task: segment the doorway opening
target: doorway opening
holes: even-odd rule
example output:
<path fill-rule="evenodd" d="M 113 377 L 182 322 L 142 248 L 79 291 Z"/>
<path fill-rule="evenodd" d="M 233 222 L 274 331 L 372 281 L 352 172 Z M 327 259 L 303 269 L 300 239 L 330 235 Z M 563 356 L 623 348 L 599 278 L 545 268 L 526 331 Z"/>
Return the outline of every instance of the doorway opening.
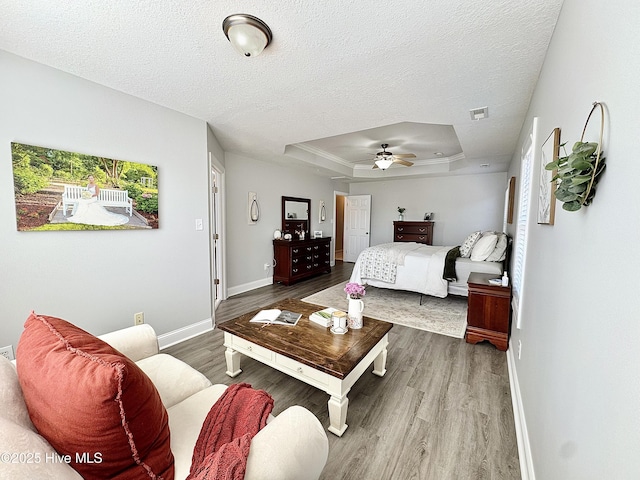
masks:
<path fill-rule="evenodd" d="M 335 220 L 334 224 L 335 228 L 334 236 L 335 242 L 335 260 L 343 261 L 344 235 L 344 218 L 345 202 L 346 196 L 338 193 L 335 193 L 335 214 L 334 216 Z"/>

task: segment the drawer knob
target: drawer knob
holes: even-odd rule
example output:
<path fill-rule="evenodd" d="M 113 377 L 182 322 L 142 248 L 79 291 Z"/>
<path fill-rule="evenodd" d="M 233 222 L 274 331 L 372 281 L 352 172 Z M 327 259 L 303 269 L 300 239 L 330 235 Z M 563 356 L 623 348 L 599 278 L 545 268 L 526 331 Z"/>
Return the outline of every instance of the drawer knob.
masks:
<path fill-rule="evenodd" d="M 404 238 L 403 235 L 397 235 L 397 238 L 401 239 Z"/>
<path fill-rule="evenodd" d="M 427 230 L 424 228 L 419 228 L 420 233 L 421 232 L 425 232 Z"/>
<path fill-rule="evenodd" d="M 303 373 L 303 369 L 302 367 L 298 367 L 297 370 L 298 373 L 303 374 L 304 372 Z"/>
<path fill-rule="evenodd" d="M 402 231 L 405 229 L 402 227 L 398 227 L 397 229 L 398 231 Z"/>
<path fill-rule="evenodd" d="M 252 351 L 252 346 L 249 345 L 247 348 L 249 351 Z"/>
<path fill-rule="evenodd" d="M 297 253 L 300 251 L 297 249 L 293 249 L 293 253 Z"/>

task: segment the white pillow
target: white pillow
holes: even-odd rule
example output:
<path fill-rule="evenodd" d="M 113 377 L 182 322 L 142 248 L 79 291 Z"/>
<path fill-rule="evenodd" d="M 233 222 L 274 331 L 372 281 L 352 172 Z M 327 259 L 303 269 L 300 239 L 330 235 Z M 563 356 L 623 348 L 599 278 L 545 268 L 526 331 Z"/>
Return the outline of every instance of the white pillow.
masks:
<path fill-rule="evenodd" d="M 498 239 L 494 251 L 487 257 L 485 261 L 504 261 L 506 257 L 506 251 L 508 239 L 506 234 L 502 233 L 497 233 Z"/>
<path fill-rule="evenodd" d="M 476 231 L 468 236 L 460 247 L 460 256 L 464 258 L 469 258 L 474 245 L 480 237 L 482 233 L 481 231 Z"/>
<path fill-rule="evenodd" d="M 493 234 L 489 234 L 479 238 L 473 247 L 470 257 L 472 261 L 484 261 L 494 250 L 496 246 L 498 239 L 497 235 Z"/>

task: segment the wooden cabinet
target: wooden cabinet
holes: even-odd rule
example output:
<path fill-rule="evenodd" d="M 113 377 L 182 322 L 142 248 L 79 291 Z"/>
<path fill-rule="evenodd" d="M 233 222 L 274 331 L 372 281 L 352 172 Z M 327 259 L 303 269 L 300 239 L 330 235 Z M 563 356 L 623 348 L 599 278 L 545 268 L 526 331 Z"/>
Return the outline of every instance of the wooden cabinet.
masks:
<path fill-rule="evenodd" d="M 498 278 L 497 274 L 471 273 L 468 279 L 468 312 L 467 317 L 466 342 L 474 344 L 486 339 L 500 350 L 507 351 L 511 316 L 511 285 L 504 287 L 489 283 L 489 279 Z"/>
<path fill-rule="evenodd" d="M 428 221 L 394 221 L 394 242 L 414 242 L 423 243 L 428 245 L 432 245 L 433 235 L 433 228 L 434 222 Z"/>
<path fill-rule="evenodd" d="M 331 237 L 324 237 L 320 238 L 301 240 L 273 240 L 275 264 L 274 271 L 274 282 L 279 282 L 288 285 L 320 273 L 327 273 L 331 272 L 330 260 L 330 245 Z"/>

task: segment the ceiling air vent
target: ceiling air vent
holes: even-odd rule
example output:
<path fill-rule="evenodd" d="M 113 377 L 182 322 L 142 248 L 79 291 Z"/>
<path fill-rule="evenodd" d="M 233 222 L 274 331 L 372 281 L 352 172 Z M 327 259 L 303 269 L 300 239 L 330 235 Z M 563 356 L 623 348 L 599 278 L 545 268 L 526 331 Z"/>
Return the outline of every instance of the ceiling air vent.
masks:
<path fill-rule="evenodd" d="M 483 119 L 488 117 L 488 107 L 482 107 L 480 108 L 471 109 L 470 111 L 470 115 L 472 120 L 478 120 Z"/>

